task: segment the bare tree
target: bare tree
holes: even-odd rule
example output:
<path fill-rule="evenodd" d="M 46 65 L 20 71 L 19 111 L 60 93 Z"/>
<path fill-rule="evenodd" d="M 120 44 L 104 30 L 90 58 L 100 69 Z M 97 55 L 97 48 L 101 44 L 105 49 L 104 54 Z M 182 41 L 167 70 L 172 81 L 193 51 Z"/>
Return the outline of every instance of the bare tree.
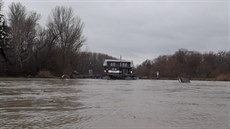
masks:
<path fill-rule="evenodd" d="M 31 12 L 27 13 L 26 10 L 25 6 L 24 6 L 20 3 L 13 3 L 9 6 L 9 10 L 10 10 L 8 15 L 9 19 L 9 25 L 11 29 L 11 38 L 10 42 L 12 47 L 13 48 L 16 60 L 16 66 L 18 69 L 22 69 L 24 63 L 32 56 L 33 46 L 36 39 L 37 32 L 36 29 L 37 24 L 38 26 L 38 21 L 40 17 L 40 15 L 35 12 Z"/>
<path fill-rule="evenodd" d="M 56 48 L 61 48 L 62 62 L 63 73 L 68 72 L 67 68 L 70 63 L 71 56 L 81 48 L 86 39 L 82 34 L 83 28 L 83 23 L 82 23 L 80 18 L 74 16 L 73 10 L 74 9 L 61 6 L 58 6 L 53 10 L 48 23 L 47 26 L 51 41 L 52 41 Z"/>
<path fill-rule="evenodd" d="M 4 35 L 5 31 L 4 33 L 4 23 L 5 23 L 4 19 L 4 15 L 2 15 L 1 11 L 2 5 L 2 1 L 0 0 L 0 74 L 4 71 L 5 67 L 4 69 L 4 63 L 7 62 L 6 53 L 5 55 L 4 48 L 5 48 Z"/>
<path fill-rule="evenodd" d="M 7 47 L 8 39 L 7 41 L 8 37 L 8 27 L 7 27 L 5 19 L 3 14 L 0 13 L 0 55 L 4 58 L 4 62 L 8 62 L 6 61 L 8 60 L 5 53 L 5 50 L 3 50 Z M 0 1 L 0 11 L 1 13 L 2 5 L 3 4 L 1 0 Z"/>

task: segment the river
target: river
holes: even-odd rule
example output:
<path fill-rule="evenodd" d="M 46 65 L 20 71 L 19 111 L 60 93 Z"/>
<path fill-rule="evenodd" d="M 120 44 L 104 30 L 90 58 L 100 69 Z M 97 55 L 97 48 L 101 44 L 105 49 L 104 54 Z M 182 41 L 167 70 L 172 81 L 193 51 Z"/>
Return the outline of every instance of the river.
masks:
<path fill-rule="evenodd" d="M 190 83 L 180 83 L 175 80 L 108 80 L 86 79 L 60 80 L 62 79 L 40 79 L 0 78 L 0 129 L 230 129 L 230 82 L 202 81 L 193 81 Z"/>

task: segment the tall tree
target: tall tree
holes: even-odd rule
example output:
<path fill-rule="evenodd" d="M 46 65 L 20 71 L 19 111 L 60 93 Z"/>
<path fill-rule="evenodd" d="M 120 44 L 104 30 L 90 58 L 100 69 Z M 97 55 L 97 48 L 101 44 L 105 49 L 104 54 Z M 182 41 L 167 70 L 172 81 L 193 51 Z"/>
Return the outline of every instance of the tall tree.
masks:
<path fill-rule="evenodd" d="M 4 18 L 4 15 L 0 14 L 0 53 L 4 59 L 6 63 L 8 60 L 6 56 L 5 50 L 6 50 L 8 46 L 9 36 L 8 38 L 9 29 L 7 25 L 6 26 L 6 22 Z"/>
<path fill-rule="evenodd" d="M 32 56 L 34 41 L 35 43 L 37 33 L 36 28 L 37 24 L 38 26 L 38 21 L 40 17 L 40 15 L 35 12 L 28 12 L 26 11 L 26 7 L 24 6 L 20 3 L 12 3 L 9 7 L 9 15 L 8 13 L 9 21 L 9 25 L 11 29 L 11 38 L 10 43 L 13 49 L 15 57 L 16 67 L 18 70 L 22 70 L 24 63 L 28 61 Z"/>
<path fill-rule="evenodd" d="M 4 58 L 4 62 L 7 62 L 8 60 L 6 56 L 6 52 L 5 54 L 6 49 L 8 46 L 9 36 L 8 38 L 9 29 L 7 25 L 3 14 L 1 12 L 0 15 L 0 55 Z M 3 3 L 4 2 L 0 1 L 0 13 L 2 8 Z"/>
<path fill-rule="evenodd" d="M 62 65 L 63 73 L 70 72 L 72 69 L 70 65 L 71 65 L 71 56 L 73 56 L 75 52 L 79 51 L 79 50 L 85 41 L 87 39 L 82 35 L 83 27 L 83 23 L 82 23 L 80 18 L 75 16 L 72 8 L 69 8 L 61 6 L 57 6 L 52 12 L 50 19 L 47 25 L 48 31 L 50 33 L 50 37 L 54 43 L 56 47 L 61 49 L 61 51 L 62 61 L 61 59 Z"/>

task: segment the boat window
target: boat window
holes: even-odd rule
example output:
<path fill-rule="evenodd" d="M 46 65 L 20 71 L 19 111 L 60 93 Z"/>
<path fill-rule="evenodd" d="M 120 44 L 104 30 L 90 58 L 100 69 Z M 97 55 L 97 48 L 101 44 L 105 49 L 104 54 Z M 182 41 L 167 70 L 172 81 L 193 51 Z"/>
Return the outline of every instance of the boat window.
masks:
<path fill-rule="evenodd" d="M 107 64 L 110 66 L 115 67 L 115 62 L 111 62 Z"/>
<path fill-rule="evenodd" d="M 122 63 L 122 67 L 127 67 L 127 63 Z"/>
<path fill-rule="evenodd" d="M 115 71 L 117 70 L 117 68 L 113 68 L 110 70 Z"/>

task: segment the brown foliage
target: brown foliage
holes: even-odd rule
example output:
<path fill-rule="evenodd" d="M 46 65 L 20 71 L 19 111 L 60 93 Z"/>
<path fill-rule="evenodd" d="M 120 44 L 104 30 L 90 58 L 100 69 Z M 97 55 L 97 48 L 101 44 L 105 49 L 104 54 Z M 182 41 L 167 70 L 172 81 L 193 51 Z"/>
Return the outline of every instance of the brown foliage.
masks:
<path fill-rule="evenodd" d="M 211 53 L 213 52 L 201 54 L 197 52 L 185 50 L 186 49 L 180 49 L 172 55 L 163 56 L 159 56 L 159 57 L 151 61 L 152 60 L 147 60 L 137 67 L 136 72 L 137 76 L 143 76 L 151 78 L 156 77 L 156 74 L 158 70 L 160 73 L 160 77 L 163 78 L 168 78 L 175 79 L 179 76 L 184 76 L 194 78 L 217 78 L 217 80 L 228 80 L 228 76 L 230 73 L 230 52 L 227 52 L 221 51 L 217 53 Z"/>
<path fill-rule="evenodd" d="M 39 71 L 39 72 L 37 76 L 37 77 L 42 78 L 51 78 L 56 77 L 49 72 L 51 71 Z"/>
<path fill-rule="evenodd" d="M 230 81 L 230 74 L 221 74 L 217 76 L 216 80 L 221 81 Z"/>

